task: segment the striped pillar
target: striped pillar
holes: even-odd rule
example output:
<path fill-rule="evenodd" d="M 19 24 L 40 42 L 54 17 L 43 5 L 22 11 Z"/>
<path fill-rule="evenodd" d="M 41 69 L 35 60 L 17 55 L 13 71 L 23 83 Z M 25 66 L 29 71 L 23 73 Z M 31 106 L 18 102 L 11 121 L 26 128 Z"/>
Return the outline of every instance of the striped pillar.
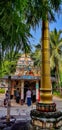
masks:
<path fill-rule="evenodd" d="M 36 82 L 36 100 L 38 103 L 39 99 L 39 84 L 37 80 Z"/>
<path fill-rule="evenodd" d="M 51 103 L 52 103 L 52 89 L 51 80 L 50 76 L 51 78 L 50 73 L 50 51 L 49 36 L 49 32 L 48 23 L 48 19 L 47 21 L 43 21 L 42 24 L 42 69 L 41 74 L 42 72 L 41 79 L 41 85 L 40 94 L 41 100 L 40 98 L 40 103 L 48 103 L 46 104 Z"/>
<path fill-rule="evenodd" d="M 51 112 L 56 111 L 56 106 L 54 102 L 53 104 L 52 95 L 52 86 L 51 82 L 50 69 L 50 48 L 49 37 L 49 33 L 48 20 L 46 20 L 42 22 L 42 46 L 41 44 L 42 48 L 42 64 L 41 68 L 42 66 L 41 75 L 41 80 L 40 95 L 40 101 L 37 103 L 36 108 L 38 110 L 43 111 L 47 112 L 45 111 Z"/>
<path fill-rule="evenodd" d="M 24 99 L 24 81 L 22 79 L 21 84 L 21 100 L 23 103 Z"/>

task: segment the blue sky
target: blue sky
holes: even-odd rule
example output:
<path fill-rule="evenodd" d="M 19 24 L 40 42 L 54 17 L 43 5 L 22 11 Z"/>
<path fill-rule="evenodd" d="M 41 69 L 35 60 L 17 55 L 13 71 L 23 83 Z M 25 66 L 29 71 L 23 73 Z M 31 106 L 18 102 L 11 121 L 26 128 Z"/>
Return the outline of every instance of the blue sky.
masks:
<path fill-rule="evenodd" d="M 56 22 L 54 22 L 50 23 L 50 26 L 49 27 L 51 32 L 52 29 L 53 31 L 55 27 L 58 31 L 59 30 L 62 29 L 62 15 L 59 14 L 59 16 L 56 16 Z"/>
<path fill-rule="evenodd" d="M 31 28 L 31 33 L 33 36 L 34 37 L 30 39 L 31 44 L 34 45 L 39 43 L 41 36 L 41 26 L 39 26 L 39 29 L 37 26 L 36 31 L 33 31 Z M 62 31 L 62 15 L 58 15 L 60 16 L 56 16 L 56 22 L 53 22 L 49 23 L 49 29 L 50 31 L 54 30 L 55 27 L 58 31 L 59 30 L 61 29 Z M 33 49 L 34 49 L 34 48 L 33 47 Z"/>

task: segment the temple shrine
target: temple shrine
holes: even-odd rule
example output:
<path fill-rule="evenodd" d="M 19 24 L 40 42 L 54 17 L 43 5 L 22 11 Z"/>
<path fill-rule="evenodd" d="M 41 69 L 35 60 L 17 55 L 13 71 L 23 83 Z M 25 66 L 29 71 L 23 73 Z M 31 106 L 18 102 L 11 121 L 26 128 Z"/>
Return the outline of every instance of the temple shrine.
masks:
<path fill-rule="evenodd" d="M 34 67 L 34 63 L 30 56 L 28 55 L 23 54 L 18 60 L 16 68 L 16 73 L 15 71 L 14 75 L 11 76 L 11 85 L 10 92 L 11 98 L 14 98 L 16 94 L 16 89 L 18 88 L 20 93 L 21 99 L 21 100 L 25 100 L 25 95 L 28 88 L 30 88 L 32 91 L 34 89 L 36 92 L 36 100 L 38 100 L 38 94 L 40 86 L 40 69 Z M 5 76 L 4 79 L 5 79 L 7 86 L 8 84 L 8 76 Z"/>
<path fill-rule="evenodd" d="M 17 87 L 19 90 L 21 100 L 25 101 L 26 92 L 28 88 L 29 88 L 32 90 L 30 91 L 35 90 L 36 94 L 36 101 L 40 100 L 40 96 L 39 98 L 40 94 L 39 92 L 40 88 L 40 83 L 41 79 L 40 68 L 38 68 L 34 67 L 34 63 L 30 56 L 31 55 L 26 54 L 22 54 L 24 55 L 20 55 L 22 56 L 18 59 L 16 67 L 16 71 L 15 71 L 14 75 L 11 75 L 11 81 L 10 90 L 10 94 L 11 98 L 15 98 L 16 94 Z M 6 83 L 6 89 L 8 89 L 8 76 L 6 76 L 5 75 L 4 80 Z M 51 79 L 52 82 L 55 82 L 55 78 L 53 76 Z"/>

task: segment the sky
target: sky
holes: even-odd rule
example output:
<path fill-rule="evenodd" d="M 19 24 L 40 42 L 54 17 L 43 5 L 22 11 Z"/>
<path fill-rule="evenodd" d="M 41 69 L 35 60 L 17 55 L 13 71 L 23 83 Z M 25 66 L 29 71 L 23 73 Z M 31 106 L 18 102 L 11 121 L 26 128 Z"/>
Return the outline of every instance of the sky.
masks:
<path fill-rule="evenodd" d="M 41 26 L 40 26 L 36 28 L 36 30 L 35 32 L 32 28 L 31 31 L 32 36 L 33 34 L 33 38 L 30 39 L 30 41 L 33 47 L 33 51 L 34 49 L 34 45 L 38 44 L 41 38 Z M 54 30 L 55 27 L 58 31 L 61 30 L 62 30 L 62 14 L 58 16 L 56 16 L 56 22 L 53 22 L 49 23 L 49 29 L 50 31 Z"/>
<path fill-rule="evenodd" d="M 54 22 L 50 23 L 50 26 L 49 27 L 51 32 L 52 29 L 53 31 L 55 27 L 58 31 L 59 30 L 62 29 L 62 15 L 58 15 L 60 16 L 56 16 L 56 22 Z"/>

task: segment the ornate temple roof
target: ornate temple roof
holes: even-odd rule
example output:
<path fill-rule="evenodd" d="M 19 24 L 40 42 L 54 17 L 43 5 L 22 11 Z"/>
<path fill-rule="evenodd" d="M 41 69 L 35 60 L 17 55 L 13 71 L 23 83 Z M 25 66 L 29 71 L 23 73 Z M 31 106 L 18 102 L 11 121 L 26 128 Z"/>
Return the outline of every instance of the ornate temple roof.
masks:
<path fill-rule="evenodd" d="M 15 74 L 11 76 L 11 80 L 21 80 L 19 79 L 26 80 L 40 80 L 41 78 L 40 73 L 40 69 L 38 70 L 39 69 L 34 67 L 34 63 L 30 56 L 28 55 L 23 54 L 19 59 L 17 63 L 16 71 Z M 55 82 L 56 80 L 56 78 L 55 77 L 51 77 L 51 81 Z M 8 79 L 8 76 L 6 76 L 2 79 Z"/>
<path fill-rule="evenodd" d="M 36 72 L 36 70 L 34 66 L 34 63 L 30 56 L 28 55 L 23 54 L 19 59 L 17 63 L 17 65 L 15 75 L 17 76 L 30 75 L 34 76 L 38 76 L 38 72 Z"/>

